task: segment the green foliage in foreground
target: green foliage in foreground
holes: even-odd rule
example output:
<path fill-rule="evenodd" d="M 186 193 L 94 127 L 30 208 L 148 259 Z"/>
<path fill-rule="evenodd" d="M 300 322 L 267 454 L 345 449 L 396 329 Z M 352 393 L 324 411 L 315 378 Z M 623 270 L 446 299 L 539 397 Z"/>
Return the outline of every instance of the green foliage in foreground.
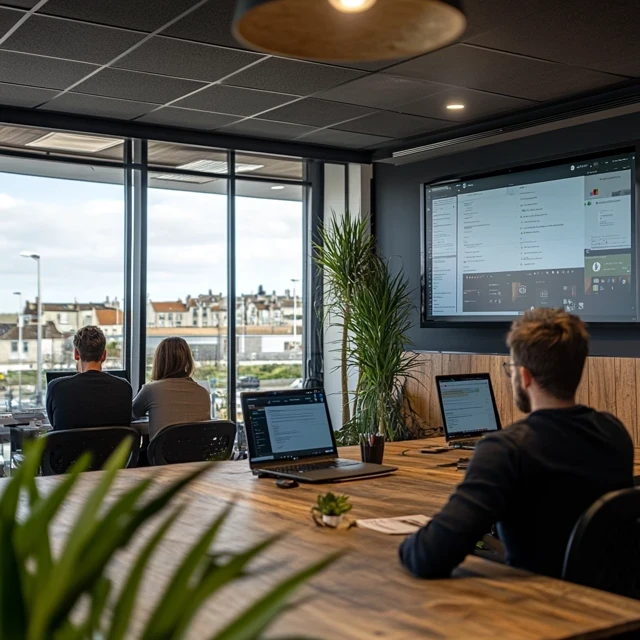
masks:
<path fill-rule="evenodd" d="M 104 472 L 78 512 L 63 546 L 54 556 L 49 531 L 52 522 L 89 462 L 88 455 L 81 458 L 46 497 L 41 495 L 34 480 L 41 458 L 44 442 L 40 439 L 28 451 L 24 464 L 5 485 L 0 502 L 0 637 L 4 640 L 119 640 L 132 637 L 129 630 L 137 596 L 148 562 L 167 532 L 180 516 L 185 506 L 172 501 L 185 487 L 209 469 L 211 465 L 203 465 L 150 498 L 151 480 L 143 480 L 108 506 L 104 503 L 128 455 L 129 443 L 123 443 L 106 464 Z M 248 565 L 279 538 L 272 537 L 243 552 L 224 555 L 210 553 L 210 549 L 230 513 L 229 505 L 208 527 L 187 553 L 171 578 L 138 638 L 142 640 L 176 640 L 185 636 L 194 616 L 209 597 L 228 584 L 249 574 Z M 210 640 L 253 640 L 261 637 L 266 628 L 286 607 L 287 600 L 298 586 L 336 560 L 332 555 L 281 582 L 269 593 L 250 606 L 224 629 L 210 636 Z M 161 520 L 136 557 L 116 596 L 107 571 L 112 556 L 140 535 L 142 526 L 159 514 Z M 18 518 L 18 506 L 23 498 L 29 507 L 24 518 Z"/>

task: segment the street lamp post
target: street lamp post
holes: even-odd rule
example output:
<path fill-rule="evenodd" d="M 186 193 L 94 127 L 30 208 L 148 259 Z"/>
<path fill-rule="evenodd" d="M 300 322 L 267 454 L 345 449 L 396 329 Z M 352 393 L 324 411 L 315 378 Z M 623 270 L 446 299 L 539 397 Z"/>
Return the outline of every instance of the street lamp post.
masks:
<path fill-rule="evenodd" d="M 22 365 L 24 348 L 23 347 L 23 323 L 22 292 L 14 292 L 14 295 L 18 296 L 18 316 L 17 320 L 18 324 L 18 361 L 19 359 L 18 376 L 19 389 L 18 398 L 18 407 L 20 411 L 22 408 Z"/>
<path fill-rule="evenodd" d="M 21 256 L 35 260 L 37 264 L 37 369 L 36 392 L 36 403 L 39 407 L 42 403 L 42 307 L 41 284 L 41 266 L 40 255 L 33 252 L 20 252 Z"/>
<path fill-rule="evenodd" d="M 293 300 L 294 304 L 293 313 L 293 336 L 296 337 L 297 335 L 297 305 L 296 288 L 296 284 L 301 281 L 298 279 L 290 279 L 293 284 Z"/>

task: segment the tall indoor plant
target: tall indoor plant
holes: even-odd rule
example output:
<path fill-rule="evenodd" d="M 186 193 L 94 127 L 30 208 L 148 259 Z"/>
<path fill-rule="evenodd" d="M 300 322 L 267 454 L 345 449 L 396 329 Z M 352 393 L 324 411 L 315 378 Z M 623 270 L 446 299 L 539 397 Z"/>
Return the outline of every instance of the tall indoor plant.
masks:
<path fill-rule="evenodd" d="M 4 484 L 0 504 L 0 637 L 4 640 L 120 640 L 131 638 L 130 623 L 147 564 L 170 528 L 181 516 L 185 504 L 175 504 L 174 500 L 187 485 L 207 471 L 210 465 L 201 465 L 160 492 L 151 491 L 152 479 L 141 481 L 111 504 L 105 505 L 118 471 L 128 457 L 130 442 L 123 443 L 106 464 L 105 471 L 82 505 L 61 549 L 53 550 L 49 533 L 50 525 L 88 465 L 88 457 L 84 455 L 46 496 L 41 495 L 34 480 L 45 442 L 41 440 L 27 453 L 24 463 L 13 477 Z M 185 637 L 194 616 L 210 596 L 234 581 L 249 576 L 249 563 L 276 541 L 277 537 L 269 538 L 243 552 L 221 555 L 211 553 L 210 548 L 229 515 L 231 507 L 227 507 L 213 521 L 189 550 L 172 576 L 149 618 L 136 636 L 142 640 L 177 640 Z M 336 556 L 331 556 L 283 581 L 220 631 L 209 636 L 209 640 L 254 640 L 261 637 L 265 629 L 287 606 L 287 599 L 300 584 L 329 564 Z M 142 528 L 155 516 L 162 516 L 154 531 L 137 553 L 121 588 L 115 597 L 108 566 L 116 553 L 141 537 Z M 28 506 L 26 515 L 20 516 L 18 506 L 23 498 Z"/>
<path fill-rule="evenodd" d="M 334 211 L 331 221 L 320 229 L 318 241 L 314 246 L 314 258 L 323 275 L 323 302 L 325 319 L 340 327 L 342 331 L 339 347 L 342 403 L 342 424 L 348 424 L 351 419 L 349 387 L 348 389 L 349 371 L 350 333 L 352 329 L 352 314 L 353 298 L 365 279 L 375 256 L 375 240 L 369 229 L 370 225 L 369 218 L 352 215 L 349 211 L 345 211 L 344 216 L 338 218 Z"/>
<path fill-rule="evenodd" d="M 347 212 L 342 219 L 334 219 L 321 230 L 320 240 L 315 249 L 315 258 L 324 275 L 325 303 L 333 316 L 338 318 L 342 331 L 340 349 L 340 370 L 342 382 L 342 428 L 335 433 L 338 441 L 342 445 L 356 444 L 361 433 L 379 432 L 389 440 L 404 439 L 416 434 L 416 421 L 408 400 L 404 396 L 403 389 L 407 379 L 414 377 L 417 355 L 408 352 L 410 330 L 413 325 L 414 307 L 407 279 L 401 271 L 394 275 L 388 262 L 377 253 L 374 239 L 369 232 L 369 217 L 356 218 Z M 349 394 L 347 383 L 350 372 L 355 372 L 358 380 L 354 394 Z M 353 412 L 348 410 L 352 398 Z"/>

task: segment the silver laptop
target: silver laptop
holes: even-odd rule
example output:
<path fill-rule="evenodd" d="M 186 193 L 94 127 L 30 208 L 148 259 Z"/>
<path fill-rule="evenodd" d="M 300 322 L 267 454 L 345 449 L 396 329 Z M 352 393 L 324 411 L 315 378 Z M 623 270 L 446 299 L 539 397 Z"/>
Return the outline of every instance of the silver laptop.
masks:
<path fill-rule="evenodd" d="M 245 392 L 241 394 L 242 409 L 247 436 L 250 466 L 254 474 L 289 478 L 308 483 L 335 482 L 383 475 L 396 471 L 396 467 L 339 459 L 328 409 L 324 389 L 288 389 L 283 391 Z"/>
<path fill-rule="evenodd" d="M 501 427 L 500 419 L 493 392 L 490 377 L 488 373 L 453 375 L 445 376 L 436 376 L 436 383 L 442 416 L 445 437 L 449 445 L 455 448 L 473 449 L 485 434 L 499 431 Z"/>

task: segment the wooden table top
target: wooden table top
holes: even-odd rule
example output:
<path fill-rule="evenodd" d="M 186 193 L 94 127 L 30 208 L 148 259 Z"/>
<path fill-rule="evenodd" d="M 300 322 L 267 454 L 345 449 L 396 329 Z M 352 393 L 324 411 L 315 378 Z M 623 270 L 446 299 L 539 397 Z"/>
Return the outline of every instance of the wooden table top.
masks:
<path fill-rule="evenodd" d="M 396 552 L 401 539 L 361 529 L 333 530 L 316 527 L 309 515 L 317 494 L 331 490 L 349 495 L 354 507 L 349 517 L 360 518 L 437 513 L 463 474 L 454 469 L 437 467 L 472 452 L 449 452 L 438 455 L 419 454 L 424 442 L 388 443 L 384 463 L 397 465 L 400 471 L 388 477 L 330 485 L 306 486 L 285 490 L 276 487 L 273 480 L 253 477 L 245 461 L 220 463 L 188 489 L 191 504 L 151 562 L 136 609 L 136 622 L 145 621 L 184 550 L 229 500 L 238 503 L 220 539 L 218 549 L 241 550 L 272 533 L 286 531 L 288 536 L 267 552 L 260 562 L 269 564 L 270 570 L 225 590 L 209 602 L 195 620 L 189 639 L 206 638 L 286 575 L 339 548 L 349 553 L 299 591 L 305 602 L 282 617 L 270 632 L 275 636 L 304 635 L 331 640 L 407 639 L 412 638 L 519 640 L 575 638 L 604 638 L 623 631 L 640 630 L 640 602 L 541 576 L 534 575 L 470 556 L 449 580 L 418 581 L 401 569 Z M 152 475 L 159 486 L 171 481 L 194 465 L 124 470 L 115 482 L 114 495 L 126 490 L 135 481 Z M 91 490 L 99 474 L 87 473 L 69 499 L 54 526 L 53 539 L 64 537 L 80 500 Z M 118 554 L 113 563 L 113 574 L 117 581 L 130 567 L 131 553 Z M 358 459 L 358 448 L 341 449 L 341 456 Z M 57 484 L 57 478 L 39 478 L 42 489 Z M 431 438 L 430 445 L 441 441 Z"/>

